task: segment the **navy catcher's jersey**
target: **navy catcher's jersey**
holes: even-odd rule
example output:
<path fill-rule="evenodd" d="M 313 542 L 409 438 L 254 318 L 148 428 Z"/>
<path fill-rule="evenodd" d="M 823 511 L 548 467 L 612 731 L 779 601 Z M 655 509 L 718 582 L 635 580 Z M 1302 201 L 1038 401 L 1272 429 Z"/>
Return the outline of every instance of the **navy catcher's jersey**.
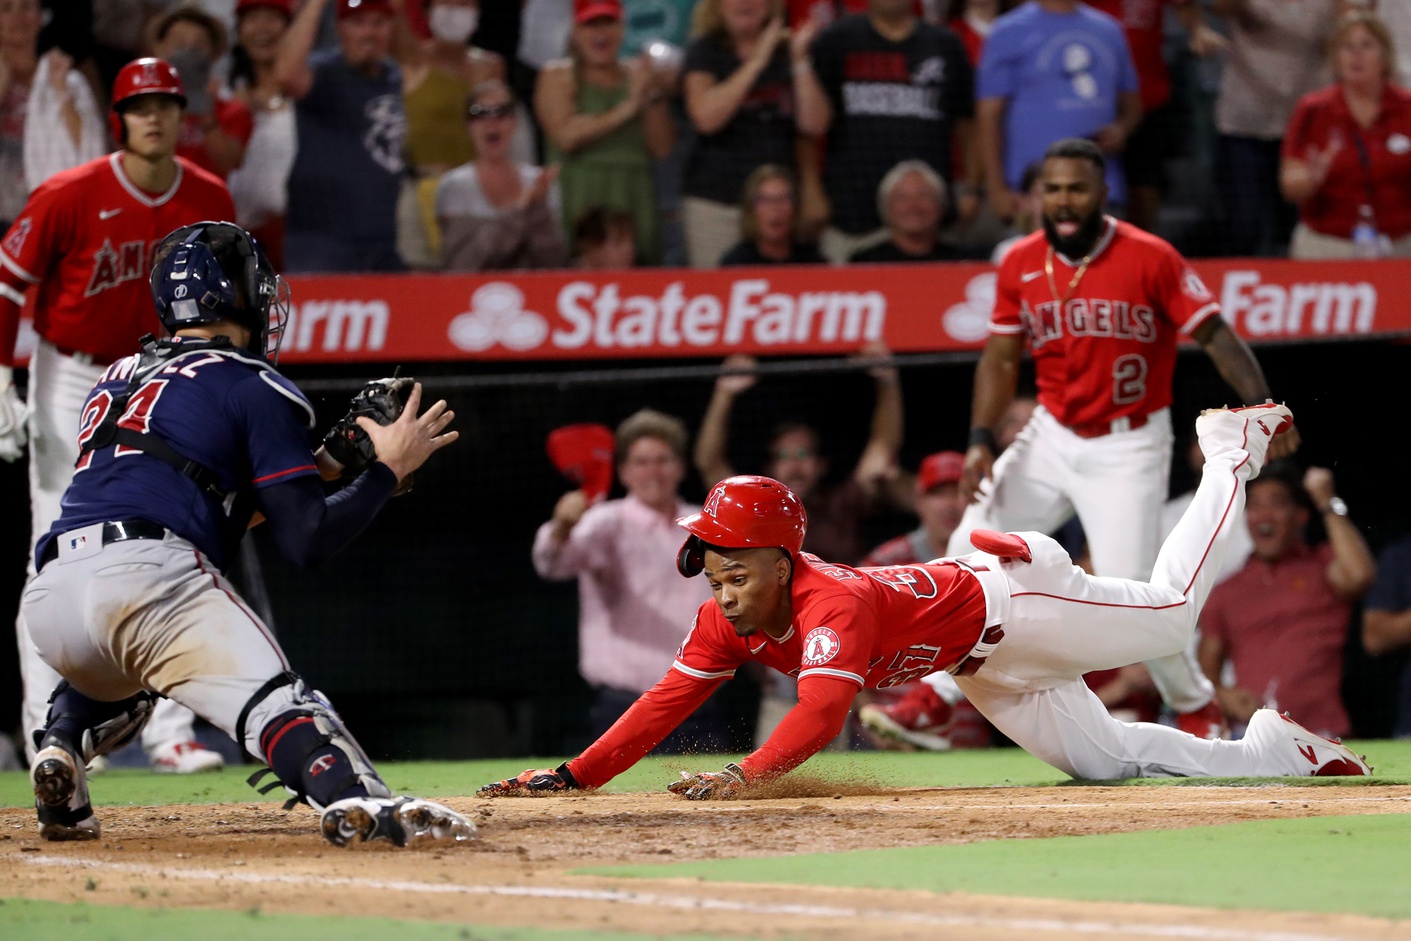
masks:
<path fill-rule="evenodd" d="M 127 391 L 135 369 L 139 380 L 117 422 L 118 427 L 160 437 L 183 458 L 197 461 L 214 474 L 219 495 L 152 454 L 116 443 L 80 456 L 73 479 L 62 499 L 62 514 L 35 548 L 38 554 L 55 535 L 93 523 L 141 518 L 155 522 L 194 544 L 221 569 L 228 567 L 230 552 L 246 530 L 254 512 L 254 491 L 295 477 L 318 475 L 308 436 L 315 412 L 302 393 L 263 359 L 222 342 L 174 338 L 155 344 L 166 356 L 142 353 L 118 361 L 107 369 L 87 398 L 79 429 L 80 448 L 93 436 L 109 411 Z"/>

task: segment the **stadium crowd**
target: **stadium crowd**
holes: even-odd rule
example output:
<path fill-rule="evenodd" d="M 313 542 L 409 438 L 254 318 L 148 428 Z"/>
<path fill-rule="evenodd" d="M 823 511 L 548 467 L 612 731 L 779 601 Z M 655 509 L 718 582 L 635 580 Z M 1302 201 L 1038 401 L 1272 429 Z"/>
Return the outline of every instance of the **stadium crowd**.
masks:
<path fill-rule="evenodd" d="M 179 70 L 189 99 L 180 153 L 228 180 L 239 218 L 289 271 L 510 270 L 592 264 L 606 223 L 633 236 L 632 264 L 710 267 L 723 263 L 870 263 L 982 258 L 1034 225 L 1023 199 L 1043 148 L 1061 137 L 1090 137 L 1109 157 L 1110 212 L 1167 238 L 1188 255 L 1398 256 L 1411 254 L 1411 19 L 1407 4 L 1375 0 L 744 0 L 212 0 L 3 0 L 0 20 L 0 221 L 13 221 L 28 192 L 50 173 L 103 151 L 104 109 L 118 68 L 138 55 L 161 55 Z"/>

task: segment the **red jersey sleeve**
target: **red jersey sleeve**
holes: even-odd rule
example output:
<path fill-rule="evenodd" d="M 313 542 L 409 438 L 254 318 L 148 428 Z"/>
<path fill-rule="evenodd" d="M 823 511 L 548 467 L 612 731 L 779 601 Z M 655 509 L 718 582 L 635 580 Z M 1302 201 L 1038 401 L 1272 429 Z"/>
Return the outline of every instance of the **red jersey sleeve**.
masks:
<path fill-rule="evenodd" d="M 672 665 L 672 670 L 697 679 L 720 681 L 733 677 L 736 668 L 747 659 L 744 646 L 734 634 L 733 629 L 721 616 L 714 600 L 702 603 Z"/>
<path fill-rule="evenodd" d="M 996 282 L 995 303 L 990 322 L 990 333 L 1007 335 L 1018 335 L 1025 332 L 1020 313 L 1022 305 L 1020 286 L 1020 261 L 1018 257 L 1022 253 L 1017 246 L 1006 253 L 1000 264 Z"/>
<path fill-rule="evenodd" d="M 851 681 L 825 676 L 817 676 L 799 682 L 798 693 L 799 701 L 788 713 L 763 745 L 740 762 L 748 782 L 768 781 L 787 773 L 818 752 L 841 732 L 858 689 Z"/>
<path fill-rule="evenodd" d="M 65 200 L 61 199 L 62 188 L 45 183 L 33 192 L 21 213 L 0 242 L 0 365 L 13 366 L 15 345 L 25 291 L 31 286 L 39 284 L 64 248 L 73 220 L 72 213 L 66 211 Z"/>
<path fill-rule="evenodd" d="M 1188 335 L 1209 318 L 1220 314 L 1220 306 L 1214 295 L 1185 259 L 1172 246 L 1164 245 L 1156 270 L 1155 297 L 1159 299 L 1165 315 L 1183 334 Z"/>
<path fill-rule="evenodd" d="M 1289 121 L 1281 146 L 1281 157 L 1287 159 L 1306 160 L 1313 143 L 1313 133 L 1317 108 L 1314 103 L 1318 100 L 1317 95 L 1309 94 L 1300 98 Z"/>

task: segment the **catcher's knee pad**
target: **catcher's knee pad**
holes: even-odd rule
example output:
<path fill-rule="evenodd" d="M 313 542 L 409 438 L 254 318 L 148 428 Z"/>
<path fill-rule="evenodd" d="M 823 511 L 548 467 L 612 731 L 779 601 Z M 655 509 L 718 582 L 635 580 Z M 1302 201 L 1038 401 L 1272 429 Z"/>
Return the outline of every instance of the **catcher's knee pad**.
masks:
<path fill-rule="evenodd" d="M 148 721 L 159 695 L 145 690 L 129 698 L 115 702 L 107 702 L 91 699 L 75 689 L 65 680 L 61 680 L 50 697 L 50 705 L 44 729 L 35 731 L 33 737 L 37 748 L 42 748 L 46 739 L 55 734 L 65 736 L 71 745 L 79 749 L 85 762 L 91 762 L 94 757 L 112 752 L 134 740 Z"/>
<path fill-rule="evenodd" d="M 319 810 L 339 799 L 351 796 L 391 797 L 391 793 L 328 700 L 293 673 L 284 673 L 265 684 L 243 708 L 237 724 L 237 735 L 250 753 L 262 757 L 269 767 L 250 777 L 252 787 L 271 771 L 279 781 L 260 789 L 263 794 L 281 785 L 292 794 L 292 801 L 302 801 Z"/>

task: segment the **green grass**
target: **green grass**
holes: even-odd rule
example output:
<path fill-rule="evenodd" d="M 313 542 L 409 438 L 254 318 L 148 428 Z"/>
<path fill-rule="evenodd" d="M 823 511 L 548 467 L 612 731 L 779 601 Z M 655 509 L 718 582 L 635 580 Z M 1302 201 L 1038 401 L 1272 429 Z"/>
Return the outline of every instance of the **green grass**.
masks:
<path fill-rule="evenodd" d="M 336 937 L 340 941 L 463 941 L 643 941 L 650 938 L 671 941 L 711 941 L 713 936 L 697 934 L 666 935 L 518 927 L 473 926 L 365 917 L 315 916 L 269 914 L 256 910 L 239 912 L 87 905 L 0 898 L 0 937 L 22 941 L 30 939 L 102 938 L 106 941 L 150 941 L 154 938 L 199 938 L 203 941 L 303 941 Z"/>
<path fill-rule="evenodd" d="M 1017 748 L 939 753 L 875 752 L 824 753 L 814 757 L 796 773 L 849 782 L 900 788 L 966 786 L 1043 786 L 1075 782 Z M 255 802 L 281 799 L 278 792 L 262 798 L 244 782 L 255 766 L 245 766 L 196 776 L 158 775 L 142 769 L 113 769 L 91 780 L 92 797 L 98 805 L 143 806 L 183 803 Z M 430 797 L 470 796 L 479 785 L 515 774 L 528 767 L 552 767 L 561 757 L 542 759 L 500 759 L 465 762 L 392 762 L 379 765 L 384 777 L 395 791 Z M 676 778 L 678 770 L 710 770 L 737 756 L 647 758 L 608 785 L 608 793 L 657 791 Z M 1366 784 L 1411 784 L 1411 741 L 1349 743 L 1360 752 L 1367 753 L 1377 772 Z M 33 799 L 25 772 L 0 772 L 0 807 L 28 807 Z M 1211 784 L 1269 784 L 1270 779 L 1152 779 L 1111 784 L 1176 784 L 1196 786 Z M 1288 779 L 1295 786 L 1351 782 L 1347 779 Z"/>
<path fill-rule="evenodd" d="M 959 892 L 1099 901 L 1135 902 L 1274 911 L 1340 912 L 1399 919 L 1411 918 L 1411 881 L 1405 877 L 1406 849 L 1411 843 L 1411 815 L 1373 815 L 1271 820 L 1178 830 L 984 842 L 980 843 L 625 867 L 596 867 L 577 871 L 597 876 L 697 879 L 711 881 Z"/>

